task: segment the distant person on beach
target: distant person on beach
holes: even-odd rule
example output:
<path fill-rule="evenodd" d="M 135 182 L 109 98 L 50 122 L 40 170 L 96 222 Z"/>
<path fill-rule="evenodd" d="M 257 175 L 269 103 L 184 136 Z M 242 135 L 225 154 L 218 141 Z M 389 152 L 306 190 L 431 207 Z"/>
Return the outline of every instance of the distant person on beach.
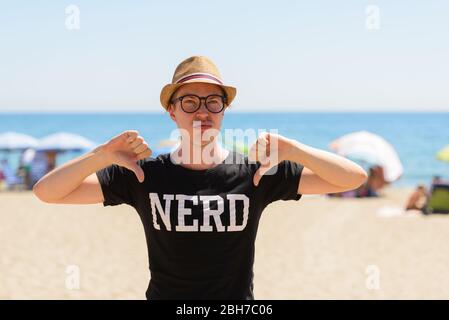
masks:
<path fill-rule="evenodd" d="M 36 151 L 29 165 L 30 166 L 29 179 L 30 187 L 29 185 L 30 190 L 36 182 L 40 179 L 46 174 L 49 172 L 48 167 L 48 161 L 46 153 L 42 151 Z"/>
<path fill-rule="evenodd" d="M 383 167 L 379 165 L 375 165 L 369 169 L 368 178 L 366 182 L 356 190 L 357 197 L 378 197 L 380 192 L 388 183 L 385 178 Z"/>
<path fill-rule="evenodd" d="M 429 193 L 424 185 L 418 185 L 417 187 L 410 196 L 407 201 L 406 206 L 406 210 L 423 210 L 426 204 L 429 197 Z"/>
<path fill-rule="evenodd" d="M 258 135 L 247 156 L 224 148 L 217 142 L 223 118 L 236 94 L 236 88 L 224 84 L 217 67 L 207 57 L 195 56 L 182 61 L 176 69 L 171 83 L 163 87 L 160 97 L 162 105 L 181 132 L 180 144 L 174 151 L 152 158 L 147 142 L 134 129 L 122 132 L 95 149 L 56 168 L 40 179 L 33 188 L 34 194 L 43 202 L 59 204 L 102 204 L 108 206 L 127 204 L 135 208 L 143 224 L 147 243 L 151 278 L 146 294 L 147 299 L 253 299 L 253 270 L 256 234 L 262 211 L 271 203 L 278 200 L 299 200 L 303 194 L 323 194 L 354 189 L 366 182 L 367 173 L 356 163 L 335 154 L 306 145 L 298 141 L 277 134 L 265 132 Z"/>
<path fill-rule="evenodd" d="M 444 183 L 444 182 L 441 177 L 442 176 L 436 175 L 432 177 L 432 180 L 429 188 L 430 192 L 429 190 L 430 194 L 433 190 L 433 186 L 437 184 Z"/>
<path fill-rule="evenodd" d="M 1 175 L 4 178 L 0 180 L 4 180 L 2 184 L 2 188 L 4 189 L 11 190 L 21 190 L 24 188 L 23 179 L 21 175 L 20 176 L 21 170 L 20 166 L 17 170 L 16 170 L 12 168 L 9 164 L 9 163 L 8 159 L 3 159 L 0 164 L 0 171 L 2 172 Z"/>
<path fill-rule="evenodd" d="M 55 168 L 56 166 L 56 162 L 57 152 L 55 151 L 48 151 L 46 152 L 47 162 L 47 172 L 49 172 Z"/>
<path fill-rule="evenodd" d="M 441 187 L 441 185 L 448 185 L 449 183 L 441 178 L 442 177 L 437 175 L 433 177 L 429 188 L 427 189 L 425 185 L 421 184 L 417 186 L 415 190 L 412 192 L 407 201 L 405 210 L 420 210 L 425 214 L 429 214 L 429 200 L 433 194 L 435 186 Z"/>
<path fill-rule="evenodd" d="M 378 197 L 380 192 L 388 183 L 385 179 L 384 171 L 382 166 L 376 165 L 369 168 L 368 178 L 365 183 L 364 183 L 356 189 L 338 193 L 334 193 L 327 195 L 331 197 L 348 198 L 355 198 L 374 197 Z"/>
<path fill-rule="evenodd" d="M 0 161 L 0 191 L 4 189 L 6 186 L 5 187 L 6 181 L 5 183 L 6 177 L 4 173 L 4 168 L 3 170 L 2 165 L 3 159 L 1 163 Z"/>

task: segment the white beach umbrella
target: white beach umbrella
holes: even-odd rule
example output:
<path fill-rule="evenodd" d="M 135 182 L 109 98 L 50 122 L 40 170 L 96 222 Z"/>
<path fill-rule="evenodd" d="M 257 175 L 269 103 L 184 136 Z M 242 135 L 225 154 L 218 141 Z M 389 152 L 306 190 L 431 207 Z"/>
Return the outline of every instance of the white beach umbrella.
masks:
<path fill-rule="evenodd" d="M 79 135 L 69 133 L 65 132 L 59 132 L 45 137 L 40 140 L 36 150 L 43 151 L 55 151 L 59 152 L 68 151 L 78 151 L 95 148 L 96 144 L 92 141 L 87 139 Z"/>
<path fill-rule="evenodd" d="M 331 150 L 344 157 L 362 161 L 373 164 L 378 164 L 384 168 L 385 181 L 392 182 L 400 178 L 403 173 L 403 167 L 398 155 L 393 146 L 383 138 L 378 135 L 365 131 L 358 131 L 343 136 L 331 142 L 330 145 Z"/>
<path fill-rule="evenodd" d="M 39 141 L 31 136 L 19 133 L 13 132 L 6 132 L 1 134 L 0 135 L 0 151 L 4 151 L 23 150 L 30 148 L 36 147 Z"/>

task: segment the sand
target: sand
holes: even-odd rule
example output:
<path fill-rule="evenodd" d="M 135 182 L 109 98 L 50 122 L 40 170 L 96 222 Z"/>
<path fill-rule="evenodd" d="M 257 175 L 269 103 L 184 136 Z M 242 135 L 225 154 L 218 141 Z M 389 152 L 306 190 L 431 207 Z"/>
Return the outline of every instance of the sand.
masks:
<path fill-rule="evenodd" d="M 411 191 L 410 188 L 389 188 L 379 199 L 332 199 L 320 196 L 305 196 L 299 201 L 279 201 L 270 205 L 263 213 L 256 243 L 255 284 L 255 299 L 449 299 L 449 216 L 441 215 L 425 216 L 415 213 L 387 217 L 377 215 L 380 208 L 402 207 Z M 144 299 L 149 277 L 146 248 L 143 228 L 135 210 L 127 205 L 105 208 L 101 205 L 55 205 L 42 203 L 29 192 L 1 192 L 0 200 L 0 299 Z"/>

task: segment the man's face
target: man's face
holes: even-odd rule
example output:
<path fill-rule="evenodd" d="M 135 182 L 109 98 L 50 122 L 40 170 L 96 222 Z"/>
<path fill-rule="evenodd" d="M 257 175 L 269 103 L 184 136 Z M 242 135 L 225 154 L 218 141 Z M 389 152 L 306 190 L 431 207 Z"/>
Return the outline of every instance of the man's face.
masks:
<path fill-rule="evenodd" d="M 210 142 L 201 140 L 201 133 L 206 137 L 215 137 L 219 132 L 226 107 L 219 113 L 212 113 L 206 108 L 204 99 L 202 99 L 200 108 L 196 111 L 192 113 L 185 113 L 181 107 L 181 103 L 179 100 L 169 106 L 168 111 L 171 117 L 176 123 L 179 129 L 181 129 L 188 133 L 190 138 L 196 144 L 206 145 Z M 202 97 L 205 97 L 214 94 L 223 95 L 223 91 L 218 85 L 205 83 L 188 83 L 179 88 L 172 96 L 172 101 L 175 99 L 185 95 L 192 94 Z"/>

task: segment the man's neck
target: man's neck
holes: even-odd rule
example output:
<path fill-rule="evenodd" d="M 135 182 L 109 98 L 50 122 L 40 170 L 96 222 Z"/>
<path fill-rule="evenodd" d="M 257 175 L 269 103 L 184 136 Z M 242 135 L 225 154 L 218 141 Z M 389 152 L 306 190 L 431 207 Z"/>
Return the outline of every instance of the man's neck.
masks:
<path fill-rule="evenodd" d="M 186 168 L 194 170 L 203 170 L 212 168 L 221 163 L 226 159 L 229 154 L 229 151 L 223 148 L 216 142 L 212 142 L 212 145 L 210 144 L 200 146 L 191 144 L 189 145 L 181 143 L 177 149 L 171 153 L 171 158 L 178 164 Z"/>

